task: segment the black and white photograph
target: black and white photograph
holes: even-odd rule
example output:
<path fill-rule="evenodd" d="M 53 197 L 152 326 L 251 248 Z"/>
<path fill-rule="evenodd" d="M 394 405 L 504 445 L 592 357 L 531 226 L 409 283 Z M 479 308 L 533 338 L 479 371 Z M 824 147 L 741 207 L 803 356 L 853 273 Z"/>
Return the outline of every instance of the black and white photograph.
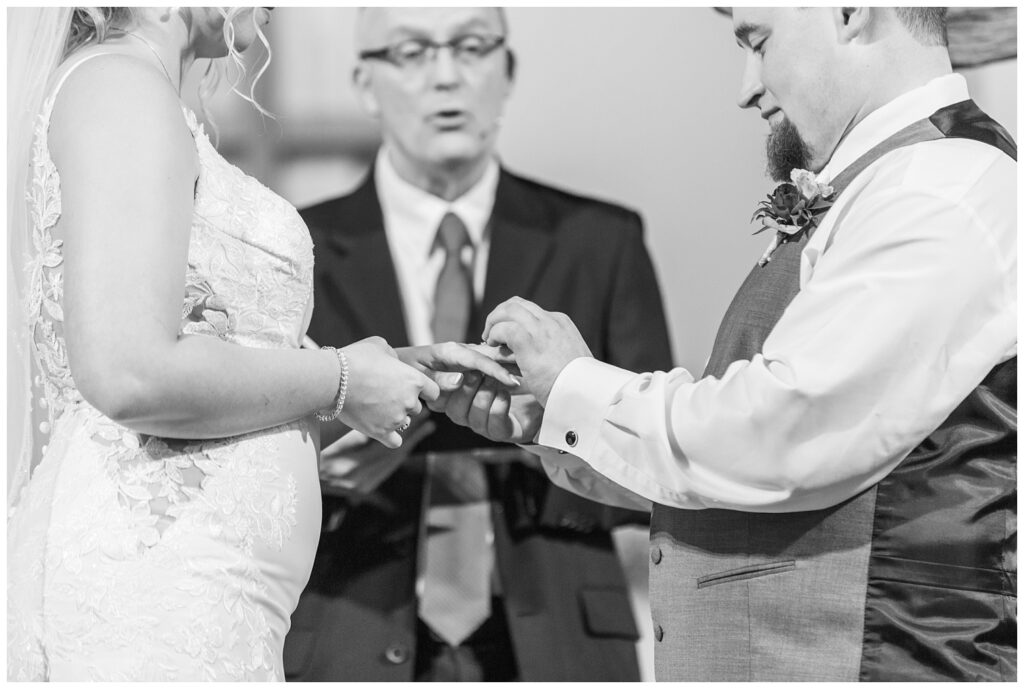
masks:
<path fill-rule="evenodd" d="M 1017 7 L 720 7 L 662 4 L 650 6 L 468 7 L 5 7 L 7 74 L 7 680 L 70 682 L 1017 682 L 1017 68 Z"/>

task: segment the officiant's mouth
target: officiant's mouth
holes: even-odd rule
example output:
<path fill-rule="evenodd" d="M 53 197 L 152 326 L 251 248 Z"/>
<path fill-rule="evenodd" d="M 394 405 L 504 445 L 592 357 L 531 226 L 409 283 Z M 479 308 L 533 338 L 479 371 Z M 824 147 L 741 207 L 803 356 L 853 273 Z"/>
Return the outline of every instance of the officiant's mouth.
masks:
<path fill-rule="evenodd" d="M 469 115 L 466 111 L 460 110 L 444 110 L 431 114 L 427 119 L 436 127 L 443 130 L 451 130 L 463 128 L 469 121 Z"/>
<path fill-rule="evenodd" d="M 765 111 L 761 113 L 761 117 L 769 122 L 769 124 L 777 124 L 778 120 L 776 122 L 772 122 L 772 117 L 779 113 L 783 118 L 785 115 L 781 115 L 782 111 L 778 108 L 772 108 L 772 109 Z"/>

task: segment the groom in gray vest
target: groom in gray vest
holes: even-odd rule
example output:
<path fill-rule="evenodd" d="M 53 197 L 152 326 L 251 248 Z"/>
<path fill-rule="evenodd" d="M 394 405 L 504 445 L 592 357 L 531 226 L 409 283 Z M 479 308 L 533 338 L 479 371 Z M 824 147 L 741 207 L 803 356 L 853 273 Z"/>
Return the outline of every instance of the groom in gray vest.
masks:
<path fill-rule="evenodd" d="M 970 100 L 964 79 L 950 70 L 942 8 L 842 8 L 747 8 L 733 10 L 734 33 L 747 58 L 739 105 L 758 109 L 769 125 L 769 170 L 782 184 L 753 210 L 769 244 L 723 317 L 707 370 L 699 381 L 682 369 L 636 375 L 595 360 L 568 318 L 516 297 L 497 307 L 486 320 L 484 338 L 511 350 L 529 392 L 510 395 L 489 381 L 472 380 L 446 401 L 448 416 L 487 436 L 535 445 L 553 482 L 610 504 L 652 507 L 650 587 L 658 680 L 898 680 L 1016 680 L 1016 147 L 1009 135 Z"/>

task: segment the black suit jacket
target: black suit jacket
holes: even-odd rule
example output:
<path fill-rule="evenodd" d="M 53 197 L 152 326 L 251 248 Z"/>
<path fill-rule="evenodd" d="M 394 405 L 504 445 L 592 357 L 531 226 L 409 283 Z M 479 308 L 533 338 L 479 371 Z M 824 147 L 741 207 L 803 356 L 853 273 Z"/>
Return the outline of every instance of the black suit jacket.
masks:
<path fill-rule="evenodd" d="M 608 530 L 616 524 L 648 520 L 646 515 L 602 506 L 554 487 L 542 472 L 521 462 L 487 466 L 495 525 L 496 561 L 521 679 L 529 681 L 639 680 L 634 643 L 637 635 L 624 578 Z M 671 356 L 661 299 L 636 212 L 565 192 L 501 171 L 490 221 L 491 243 L 483 300 L 474 313 L 470 334 L 479 334 L 487 312 L 515 294 L 571 317 L 597 358 L 637 371 L 669 369 Z M 292 618 L 293 627 L 285 643 L 285 674 L 294 680 L 412 680 L 417 599 L 414 590 L 423 480 L 422 460 L 414 457 L 386 480 L 370 500 L 357 503 L 325 496 L 325 521 L 344 515 L 337 530 L 323 532 L 310 581 Z M 302 211 L 315 245 L 315 307 L 308 335 L 319 344 L 341 346 L 375 334 L 397 347 L 408 344 L 399 289 L 372 172 L 353 194 L 324 202 Z M 438 428 L 415 451 L 487 446 L 491 443 L 437 415 Z"/>

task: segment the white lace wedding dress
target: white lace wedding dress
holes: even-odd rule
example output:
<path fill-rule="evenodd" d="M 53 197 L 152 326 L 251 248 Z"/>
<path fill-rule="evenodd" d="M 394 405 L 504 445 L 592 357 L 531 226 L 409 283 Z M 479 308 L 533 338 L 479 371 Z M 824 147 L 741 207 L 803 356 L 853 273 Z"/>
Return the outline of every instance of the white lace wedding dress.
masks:
<path fill-rule="evenodd" d="M 38 118 L 33 151 L 30 203 L 35 243 L 30 314 L 44 403 L 49 413 L 49 446 L 8 522 L 8 675 L 9 679 L 94 680 L 282 680 L 282 647 L 293 610 L 309 575 L 321 525 L 316 448 L 304 421 L 220 440 L 184 441 L 141 435 L 111 421 L 82 398 L 70 373 L 62 332 L 62 260 L 60 180 L 47 148 L 47 131 L 54 98 L 52 94 Z M 250 347 L 291 348 L 299 346 L 312 308 L 312 243 L 294 207 L 220 157 L 191 112 L 183 109 L 202 165 L 196 189 L 180 333 L 216 337 Z M 108 317 L 118 318 L 116 302 Z"/>

